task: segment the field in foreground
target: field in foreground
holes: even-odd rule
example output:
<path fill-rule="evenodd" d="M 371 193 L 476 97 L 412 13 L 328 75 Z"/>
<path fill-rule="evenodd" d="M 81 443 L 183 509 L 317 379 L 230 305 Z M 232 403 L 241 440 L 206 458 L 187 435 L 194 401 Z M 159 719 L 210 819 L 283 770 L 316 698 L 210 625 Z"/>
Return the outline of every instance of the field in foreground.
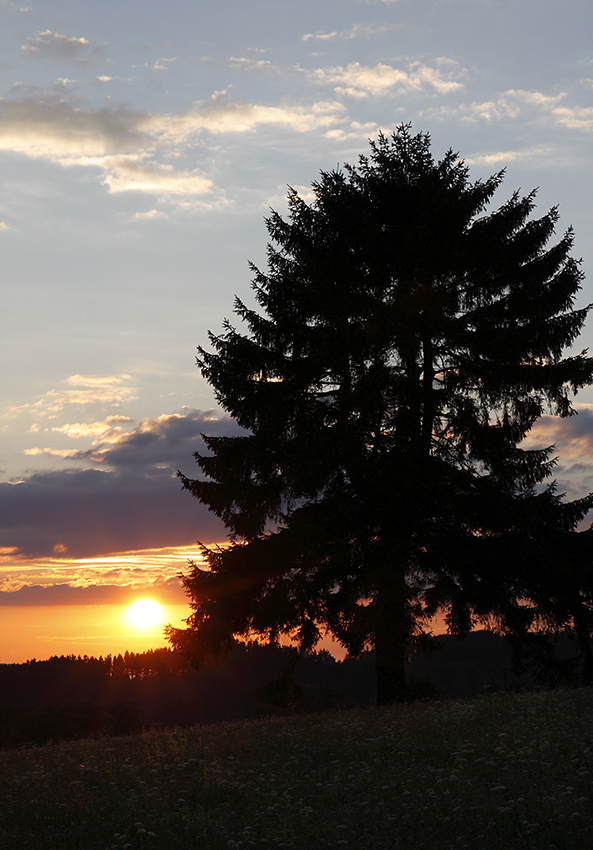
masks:
<path fill-rule="evenodd" d="M 593 688 L 517 695 L 498 694 L 469 701 L 418 703 L 387 709 L 361 709 L 328 714 L 249 721 L 145 734 L 124 738 L 77 741 L 0 753 L 0 783 L 3 798 L 0 813 L 0 847 L 16 850 L 170 850 L 262 848 L 389 850 L 439 850 L 447 848 L 578 850 L 593 847 Z"/>

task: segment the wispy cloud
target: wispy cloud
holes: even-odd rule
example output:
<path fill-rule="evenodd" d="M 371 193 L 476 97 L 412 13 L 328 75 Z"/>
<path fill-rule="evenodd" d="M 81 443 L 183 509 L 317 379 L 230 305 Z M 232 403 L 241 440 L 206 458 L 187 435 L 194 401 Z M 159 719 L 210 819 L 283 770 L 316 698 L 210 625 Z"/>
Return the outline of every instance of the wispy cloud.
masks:
<path fill-rule="evenodd" d="M 358 23 L 349 29 L 332 31 L 327 32 L 319 31 L 312 33 L 308 33 L 302 36 L 302 41 L 306 41 L 315 40 L 319 41 L 350 40 L 360 38 L 369 38 L 373 36 L 397 29 L 401 29 L 402 25 L 394 23 L 386 23 L 380 24 L 368 22 L 369 23 Z"/>
<path fill-rule="evenodd" d="M 172 63 L 176 63 L 177 59 L 176 57 L 166 58 L 168 57 L 161 57 L 151 64 L 149 66 L 151 70 L 163 71 L 167 71 Z"/>
<path fill-rule="evenodd" d="M 98 439 L 104 442 L 117 442 L 124 433 L 123 429 L 119 426 L 124 423 L 128 424 L 132 421 L 130 417 L 124 416 L 109 416 L 104 421 L 88 423 L 68 423 L 64 425 L 51 427 L 51 431 L 63 434 L 70 438 L 77 439 L 86 439 L 90 438 L 94 440 Z"/>
<path fill-rule="evenodd" d="M 89 584 L 82 586 L 67 583 L 25 584 L 14 590 L 0 590 L 0 607 L 17 607 L 76 606 L 127 605 L 137 598 L 139 588 L 144 593 L 152 595 L 162 603 L 178 604 L 187 601 L 179 579 L 173 577 L 169 579 L 159 576 L 156 580 L 152 580 L 149 571 L 142 570 L 133 580 L 120 584 Z"/>
<path fill-rule="evenodd" d="M 343 66 L 317 69 L 311 73 L 311 78 L 321 84 L 332 86 L 336 94 L 359 98 L 401 95 L 426 90 L 431 90 L 440 94 L 448 94 L 460 91 L 464 85 L 459 80 L 465 76 L 465 69 L 450 60 L 436 60 L 434 67 L 417 61 L 403 68 L 381 63 L 371 66 L 366 66 L 356 62 Z"/>
<path fill-rule="evenodd" d="M 0 149 L 19 153 L 32 158 L 43 158 L 66 167 L 80 166 L 98 169 L 103 183 L 111 193 L 140 192 L 168 198 L 216 195 L 213 180 L 200 169 L 176 168 L 162 157 L 185 155 L 197 145 L 201 145 L 204 134 L 224 136 L 254 132 L 261 128 L 279 128 L 298 133 L 330 129 L 345 119 L 344 105 L 332 100 L 316 102 L 308 106 L 273 106 L 228 100 L 224 92 L 215 93 L 210 99 L 197 102 L 186 112 L 175 115 L 130 111 L 119 108 L 86 109 L 52 93 L 44 95 L 33 91 L 20 98 L 0 99 Z"/>
<path fill-rule="evenodd" d="M 96 404 L 109 405 L 118 407 L 121 402 L 137 399 L 138 388 L 130 386 L 131 376 L 124 374 L 109 376 L 89 376 L 77 375 L 71 376 L 63 382 L 63 386 L 57 389 L 51 389 L 35 402 L 8 408 L 5 417 L 24 412 L 31 412 L 37 417 L 45 417 L 63 410 L 69 406 L 75 406 Z"/>
<path fill-rule="evenodd" d="M 593 129 L 593 107 L 563 106 L 558 106 L 553 111 L 556 122 L 571 129 L 576 129 L 586 131 Z"/>
<path fill-rule="evenodd" d="M 556 110 L 560 101 L 566 97 L 565 92 L 554 96 L 549 96 L 539 92 L 510 89 L 502 94 L 494 100 L 480 102 L 474 101 L 469 108 L 468 113 L 476 119 L 483 119 L 489 122 L 509 117 L 514 118 L 519 116 L 526 106 L 532 106 L 550 112 Z"/>
<path fill-rule="evenodd" d="M 226 60 L 224 64 L 231 69 L 249 71 L 258 71 L 267 74 L 280 74 L 284 75 L 304 72 L 299 66 L 288 66 L 262 59 L 255 59 L 248 56 L 231 56 Z"/>
<path fill-rule="evenodd" d="M 133 217 L 135 221 L 150 221 L 158 219 L 168 218 L 167 214 L 162 211 L 156 209 L 152 209 L 145 212 L 141 212 L 135 213 Z"/>
<path fill-rule="evenodd" d="M 270 106 L 228 100 L 225 92 L 217 92 L 208 101 L 200 101 L 185 113 L 175 116 L 153 115 L 144 119 L 143 126 L 146 131 L 157 136 L 163 142 L 179 143 L 187 140 L 196 133 L 207 132 L 218 135 L 232 133 L 248 133 L 267 125 L 287 128 L 299 133 L 332 126 L 343 119 L 346 108 L 337 101 L 320 101 L 307 106 Z"/>
<path fill-rule="evenodd" d="M 485 165 L 495 167 L 504 166 L 512 162 L 522 162 L 531 163 L 554 162 L 558 163 L 561 158 L 560 153 L 556 147 L 549 145 L 540 145 L 542 146 L 529 147 L 519 150 L 505 150 L 490 152 L 464 157 L 464 162 L 468 165 Z"/>
<path fill-rule="evenodd" d="M 157 592 L 160 601 L 180 602 L 184 596 L 178 577 L 180 572 L 186 569 L 188 560 L 201 560 L 201 555 L 196 543 L 188 546 L 175 546 L 127 551 L 93 557 L 71 558 L 65 553 L 59 556 L 52 554 L 42 557 L 20 557 L 17 551 L 0 550 L 0 605 L 28 605 L 109 604 L 121 602 L 123 595 L 140 590 Z M 106 588 L 103 596 L 100 588 Z"/>
<path fill-rule="evenodd" d="M 82 66 L 91 65 L 105 58 L 107 52 L 101 47 L 93 44 L 85 37 L 75 37 L 53 32 L 48 29 L 32 37 L 27 38 L 21 49 L 29 55 L 37 59 L 44 60 L 65 62 Z"/>
<path fill-rule="evenodd" d="M 488 100 L 463 102 L 453 105 L 429 107 L 421 112 L 423 116 L 433 119 L 443 118 L 447 119 L 456 118 L 464 122 L 493 124 L 507 121 L 538 122 L 544 121 L 564 126 L 570 129 L 587 131 L 593 128 L 593 107 L 569 102 L 569 93 L 564 91 L 553 94 L 549 94 L 535 90 L 509 89 Z"/>
<path fill-rule="evenodd" d="M 567 418 L 562 418 L 546 415 L 539 420 L 529 434 L 525 441 L 525 447 L 541 447 L 545 445 L 554 445 L 564 465 L 579 461 L 585 461 L 590 464 L 593 459 L 593 405 L 585 404 L 574 404 L 577 414 Z"/>
<path fill-rule="evenodd" d="M 199 169 L 189 170 L 176 170 L 172 165 L 143 161 L 143 155 L 126 155 L 128 156 L 107 157 L 101 162 L 106 172 L 102 182 L 107 185 L 111 193 L 117 193 L 134 191 L 161 196 L 188 196 L 209 194 L 214 188 L 213 181 L 205 176 Z"/>

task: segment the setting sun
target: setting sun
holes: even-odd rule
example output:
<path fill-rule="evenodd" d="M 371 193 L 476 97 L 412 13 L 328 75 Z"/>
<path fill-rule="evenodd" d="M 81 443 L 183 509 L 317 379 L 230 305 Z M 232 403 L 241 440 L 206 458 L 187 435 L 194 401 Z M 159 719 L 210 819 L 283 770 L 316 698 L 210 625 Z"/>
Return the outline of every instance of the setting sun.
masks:
<path fill-rule="evenodd" d="M 156 601 L 149 599 L 142 599 L 136 601 L 129 606 L 128 613 L 128 618 L 131 624 L 138 628 L 148 628 L 160 622 L 162 618 L 161 606 Z"/>

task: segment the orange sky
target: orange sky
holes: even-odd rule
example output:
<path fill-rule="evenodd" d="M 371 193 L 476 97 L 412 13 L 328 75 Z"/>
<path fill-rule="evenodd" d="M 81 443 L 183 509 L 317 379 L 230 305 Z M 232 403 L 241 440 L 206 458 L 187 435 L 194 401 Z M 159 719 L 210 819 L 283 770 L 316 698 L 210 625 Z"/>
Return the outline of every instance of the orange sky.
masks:
<path fill-rule="evenodd" d="M 135 551 L 100 557 L 74 560 L 64 557 L 24 559 L 9 552 L 0 553 L 0 654 L 0 663 L 20 663 L 32 659 L 43 660 L 54 655 L 102 655 L 143 651 L 169 645 L 162 634 L 165 623 L 182 628 L 190 610 L 178 573 L 187 571 L 188 560 L 197 558 L 196 546 Z M 127 612 L 131 602 L 143 598 L 155 599 L 162 607 L 162 622 L 150 628 L 136 628 L 128 621 Z M 345 652 L 329 639 L 320 645 L 342 658 Z"/>
<path fill-rule="evenodd" d="M 94 656 L 123 653 L 127 650 L 137 652 L 169 645 L 162 634 L 165 623 L 182 628 L 190 609 L 178 575 L 187 569 L 189 558 L 196 558 L 196 547 L 179 547 L 122 553 L 105 557 L 71 560 L 65 558 L 22 560 L 6 553 L 0 559 L 0 584 L 4 589 L 0 594 L 0 663 L 21 663 L 31 659 L 43 660 L 55 655 L 85 655 Z M 132 601 L 144 598 L 154 599 L 162 606 L 162 622 L 149 628 L 133 627 L 126 613 Z M 327 639 L 317 648 L 325 648 L 341 659 L 346 654 L 338 645 Z M 436 634 L 446 630 L 440 620 L 434 627 Z"/>
<path fill-rule="evenodd" d="M 127 605 L 75 606 L 11 606 L 2 609 L 0 620 L 0 663 L 20 663 L 30 659 L 44 660 L 54 655 L 66 655 L 70 654 L 95 656 L 122 653 L 129 651 L 139 652 L 168 645 L 162 635 L 162 624 L 144 629 L 132 627 L 127 618 Z M 188 605 L 162 605 L 163 620 L 177 627 L 183 626 L 182 620 L 189 615 Z"/>
<path fill-rule="evenodd" d="M 188 559 L 196 556 L 196 547 L 179 547 L 123 553 L 104 557 L 73 560 L 62 558 L 21 559 L 6 552 L 0 560 L 0 581 L 3 591 L 0 595 L 0 663 L 19 663 L 34 658 L 41 660 L 54 655 L 102 655 L 144 650 L 167 645 L 161 631 L 165 622 L 181 628 L 190 611 L 178 574 L 187 568 Z M 149 628 L 138 628 L 131 625 L 127 617 L 128 606 L 138 598 L 152 598 L 162 606 L 163 622 Z"/>

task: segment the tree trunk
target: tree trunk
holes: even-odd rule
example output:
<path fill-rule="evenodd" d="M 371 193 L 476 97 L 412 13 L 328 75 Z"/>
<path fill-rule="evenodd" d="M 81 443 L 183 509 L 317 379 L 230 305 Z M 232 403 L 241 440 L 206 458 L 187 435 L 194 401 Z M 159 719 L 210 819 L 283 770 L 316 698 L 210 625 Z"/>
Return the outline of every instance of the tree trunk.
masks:
<path fill-rule="evenodd" d="M 586 629 L 578 637 L 578 641 L 581 655 L 580 672 L 580 676 L 581 684 L 587 686 L 593 684 L 593 653 L 591 647 L 591 637 Z"/>
<path fill-rule="evenodd" d="M 380 574 L 376 601 L 375 634 L 374 642 L 377 691 L 376 705 L 388 705 L 403 702 L 405 697 L 405 659 L 407 640 L 405 568 L 393 563 L 384 566 Z"/>

